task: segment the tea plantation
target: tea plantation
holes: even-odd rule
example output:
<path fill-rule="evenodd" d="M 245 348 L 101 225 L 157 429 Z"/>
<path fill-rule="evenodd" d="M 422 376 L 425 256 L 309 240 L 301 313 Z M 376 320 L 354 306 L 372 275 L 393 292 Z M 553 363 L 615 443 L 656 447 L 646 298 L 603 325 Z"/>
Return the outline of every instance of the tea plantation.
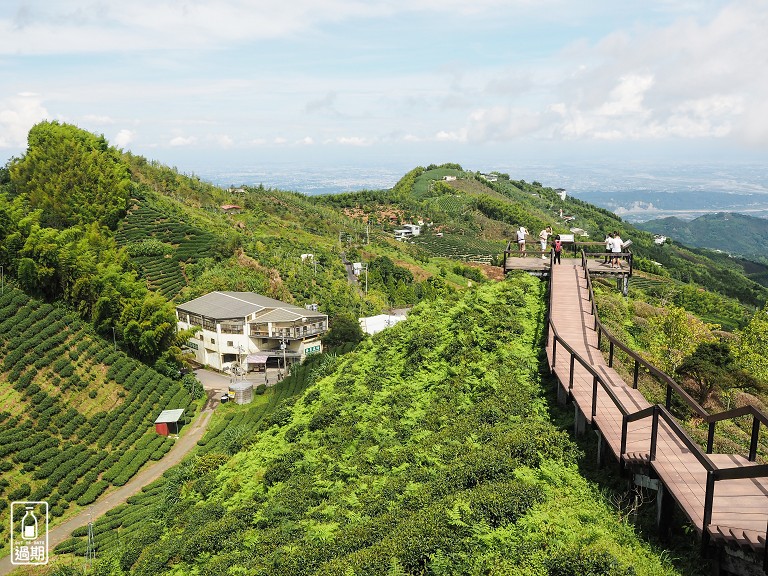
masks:
<path fill-rule="evenodd" d="M 213 256 L 214 250 L 218 243 L 216 236 L 209 232 L 184 223 L 176 217 L 166 213 L 145 198 L 137 198 L 134 206 L 122 221 L 116 234 L 116 239 L 121 246 L 125 248 L 141 274 L 147 279 L 149 287 L 169 299 L 174 298 L 187 283 L 184 273 L 184 264 L 196 262 L 200 259 Z"/>
<path fill-rule="evenodd" d="M 191 398 L 181 385 L 114 349 L 113 343 L 96 337 L 88 326 L 63 308 L 36 300 L 6 284 L 0 302 L 0 418 L 0 515 L 7 524 L 7 502 L 14 500 L 48 500 L 53 517 L 62 516 L 72 505 L 87 506 L 111 486 L 124 485 L 148 460 L 158 460 L 172 447 L 173 440 L 155 434 L 153 423 L 161 407 L 187 408 Z"/>

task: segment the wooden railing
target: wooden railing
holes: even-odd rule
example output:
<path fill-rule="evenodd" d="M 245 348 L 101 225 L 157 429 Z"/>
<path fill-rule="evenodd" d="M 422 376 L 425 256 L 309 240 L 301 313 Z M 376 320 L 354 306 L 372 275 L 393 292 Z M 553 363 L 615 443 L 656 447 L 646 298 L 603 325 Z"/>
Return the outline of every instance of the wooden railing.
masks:
<path fill-rule="evenodd" d="M 701 464 L 707 474 L 702 531 L 702 548 L 707 547 L 709 540 L 708 526 L 711 522 L 715 485 L 720 480 L 750 479 L 768 476 L 768 464 L 725 468 L 718 468 L 708 456 L 713 450 L 716 423 L 724 420 L 751 415 L 753 420 L 748 460 L 752 463 L 756 461 L 760 424 L 768 427 L 768 415 L 751 405 L 711 415 L 669 376 L 632 350 L 614 336 L 600 321 L 595 302 L 591 278 L 586 263 L 587 253 L 582 251 L 582 264 L 588 288 L 588 296 L 595 321 L 594 328 L 598 335 L 598 349 L 602 338 L 608 339 L 608 365 L 613 366 L 614 351 L 617 346 L 634 361 L 633 389 L 638 387 L 639 372 L 641 367 L 666 387 L 665 404 L 657 404 L 635 412 L 629 412 L 611 388 L 589 362 L 580 356 L 559 334 L 551 316 L 553 298 L 552 275 L 549 280 L 549 309 L 547 315 L 547 325 L 546 344 L 549 344 L 550 330 L 552 334 L 552 371 L 556 364 L 558 344 L 570 355 L 569 392 L 573 387 L 574 366 L 576 361 L 587 370 L 593 379 L 590 423 L 594 422 L 596 412 L 598 387 L 602 387 L 622 415 L 622 427 L 619 459 L 623 462 L 626 452 L 629 423 L 652 417 L 649 458 L 652 463 L 656 458 L 659 418 L 663 419 L 669 429 L 690 451 Z M 692 412 L 709 425 L 706 451 L 693 440 L 669 410 L 674 392 Z M 764 570 L 768 573 L 768 546 L 764 546 Z M 765 528 L 768 535 L 768 520 Z"/>

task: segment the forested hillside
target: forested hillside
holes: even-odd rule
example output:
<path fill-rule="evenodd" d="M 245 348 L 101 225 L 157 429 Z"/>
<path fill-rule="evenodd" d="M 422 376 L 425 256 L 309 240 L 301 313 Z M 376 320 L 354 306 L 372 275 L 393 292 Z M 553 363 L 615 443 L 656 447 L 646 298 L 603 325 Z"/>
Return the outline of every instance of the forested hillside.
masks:
<path fill-rule="evenodd" d="M 742 256 L 765 263 L 765 241 L 768 236 L 768 219 L 735 213 L 721 212 L 713 214 L 706 214 L 691 220 L 684 220 L 674 217 L 648 221 L 635 225 L 640 229 L 666 236 L 680 244 L 720 251 L 737 256 Z"/>
<path fill-rule="evenodd" d="M 573 461 L 576 453 L 567 435 L 552 426 L 539 393 L 538 358 L 544 309 L 543 286 L 535 279 L 523 276 L 508 282 L 485 286 L 460 298 L 419 305 L 410 318 L 337 361 L 335 367 L 294 402 L 284 404 L 283 414 L 249 439 L 234 457 L 216 459 L 211 452 L 197 462 L 198 473 L 177 479 L 154 510 L 158 523 L 132 528 L 117 547 L 115 538 L 106 538 L 97 563 L 100 574 L 231 573 L 298 576 L 304 574 L 441 574 L 502 572 L 508 574 L 657 574 L 674 573 L 613 514 L 579 475 Z M 120 512 L 126 519 L 140 514 L 143 498 Z"/>

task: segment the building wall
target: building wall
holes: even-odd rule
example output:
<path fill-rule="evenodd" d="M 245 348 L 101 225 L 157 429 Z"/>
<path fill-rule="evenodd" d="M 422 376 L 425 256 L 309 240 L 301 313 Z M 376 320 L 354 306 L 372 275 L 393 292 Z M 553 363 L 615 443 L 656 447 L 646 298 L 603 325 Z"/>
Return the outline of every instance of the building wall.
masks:
<path fill-rule="evenodd" d="M 193 338 L 188 341 L 188 345 L 195 353 L 196 361 L 218 370 L 224 370 L 232 362 L 223 362 L 224 354 L 239 356 L 242 362 L 247 355 L 262 352 L 268 352 L 272 354 L 280 354 L 279 340 L 263 338 L 259 336 L 252 337 L 247 335 L 249 327 L 246 322 L 242 334 L 221 333 L 221 324 L 215 324 L 215 330 L 203 329 L 197 332 Z M 292 339 L 287 341 L 287 352 L 301 354 L 303 358 L 307 354 L 322 352 L 322 345 L 320 339 L 321 333 L 304 339 Z M 179 320 L 177 324 L 179 330 L 189 329 L 190 325 Z"/>

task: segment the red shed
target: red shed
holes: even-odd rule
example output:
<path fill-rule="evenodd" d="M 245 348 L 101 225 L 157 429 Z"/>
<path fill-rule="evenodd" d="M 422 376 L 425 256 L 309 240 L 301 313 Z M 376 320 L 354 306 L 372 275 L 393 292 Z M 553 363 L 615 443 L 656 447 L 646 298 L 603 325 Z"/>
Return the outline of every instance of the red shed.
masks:
<path fill-rule="evenodd" d="M 163 410 L 154 422 L 156 431 L 159 435 L 168 436 L 172 432 L 177 434 L 179 430 L 179 421 L 182 417 L 184 413 L 184 409 L 172 409 L 170 410 Z"/>

